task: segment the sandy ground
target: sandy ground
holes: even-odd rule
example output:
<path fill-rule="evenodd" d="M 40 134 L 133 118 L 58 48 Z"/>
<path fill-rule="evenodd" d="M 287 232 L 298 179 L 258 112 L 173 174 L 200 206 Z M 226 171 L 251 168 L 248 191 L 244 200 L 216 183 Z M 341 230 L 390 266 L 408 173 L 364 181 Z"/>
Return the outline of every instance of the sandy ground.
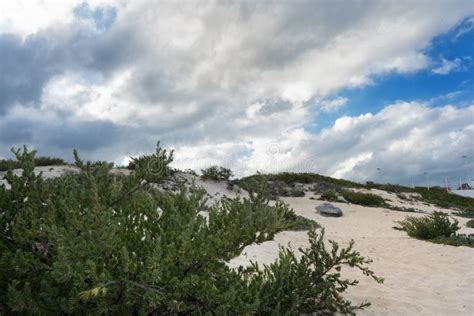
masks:
<path fill-rule="evenodd" d="M 315 207 L 324 201 L 309 200 L 310 193 L 304 198 L 283 198 L 298 214 L 316 220 L 326 229 L 326 237 L 346 246 L 351 238 L 355 241 L 355 248 L 364 256 L 371 258 L 373 262 L 370 266 L 377 275 L 385 278 L 384 284 L 380 284 L 362 275 L 358 270 L 344 269 L 343 276 L 360 280 L 359 286 L 350 289 L 345 297 L 355 303 L 369 300 L 373 305 L 366 310 L 359 312 L 360 315 L 473 315 L 474 307 L 474 248 L 456 247 L 435 244 L 410 238 L 405 232 L 394 230 L 395 222 L 404 219 L 406 215 L 420 216 L 424 215 L 394 211 L 378 208 L 371 208 L 341 203 L 332 203 L 343 210 L 344 216 L 340 218 L 323 217 L 316 213 Z M 231 266 L 246 265 L 250 260 L 262 263 L 271 263 L 276 259 L 279 245 L 290 245 L 295 249 L 308 246 L 306 232 L 282 232 L 272 241 L 248 247 L 241 256 L 231 261 Z M 415 207 L 427 212 L 432 211 L 433 207 L 418 202 Z M 464 227 L 460 233 L 474 233 L 474 229 Z M 462 226 L 468 220 L 464 218 L 456 217 Z M 392 196 L 390 198 L 396 203 L 403 203 Z"/>

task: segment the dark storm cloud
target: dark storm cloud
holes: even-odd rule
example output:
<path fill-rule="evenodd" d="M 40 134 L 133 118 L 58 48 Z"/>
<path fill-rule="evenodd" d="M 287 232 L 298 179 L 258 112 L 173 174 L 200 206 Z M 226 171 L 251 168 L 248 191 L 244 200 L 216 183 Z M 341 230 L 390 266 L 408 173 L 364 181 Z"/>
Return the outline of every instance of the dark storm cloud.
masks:
<path fill-rule="evenodd" d="M 19 36 L 8 34 L 0 34 L 0 115 L 6 112 L 6 110 L 16 102 L 27 105 L 31 103 L 35 104 L 41 95 L 44 84 L 55 74 L 61 71 L 60 61 L 62 58 L 60 53 L 52 43 L 45 38 L 36 36 L 31 36 L 23 41 Z"/>
<path fill-rule="evenodd" d="M 90 71 L 99 73 L 107 78 L 123 65 L 128 65 L 134 62 L 135 53 L 131 51 L 128 31 L 113 33 L 98 33 L 85 26 L 78 24 L 65 25 L 63 30 L 56 28 L 48 28 L 28 36 L 24 39 L 18 35 L 10 34 L 0 34 L 0 115 L 4 114 L 12 106 L 16 103 L 26 106 L 39 106 L 40 100 L 44 86 L 49 82 L 52 77 L 69 71 L 82 72 Z"/>
<path fill-rule="evenodd" d="M 73 122 L 49 128 L 42 131 L 43 135 L 42 138 L 47 139 L 47 143 L 55 146 L 61 149 L 67 149 L 72 147 L 80 150 L 89 151 L 93 151 L 108 146 L 112 143 L 115 143 L 120 137 L 120 129 L 115 125 L 109 122 L 94 121 L 92 122 Z"/>
<path fill-rule="evenodd" d="M 2 149 L 0 152 L 4 154 L 12 146 L 18 147 L 24 144 L 42 144 L 48 147 L 68 151 L 75 148 L 88 152 L 100 149 L 116 142 L 122 136 L 122 129 L 113 123 L 101 121 L 85 121 L 57 120 L 53 119 L 41 121 L 35 120 L 26 116 L 25 118 L 19 118 L 5 119 L 0 122 L 0 144 L 2 144 Z"/>
<path fill-rule="evenodd" d="M 7 149 L 13 145 L 24 144 L 28 143 L 32 140 L 34 132 L 30 120 L 26 119 L 16 119 L 10 120 L 0 121 L 0 144 L 6 144 Z M 0 154 L 3 152 L 0 150 Z"/>

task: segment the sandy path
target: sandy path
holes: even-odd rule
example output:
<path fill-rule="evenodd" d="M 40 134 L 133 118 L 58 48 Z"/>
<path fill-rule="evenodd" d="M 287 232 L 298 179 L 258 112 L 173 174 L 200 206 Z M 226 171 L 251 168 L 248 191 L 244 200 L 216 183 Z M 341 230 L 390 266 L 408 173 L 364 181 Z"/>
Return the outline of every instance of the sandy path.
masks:
<path fill-rule="evenodd" d="M 363 315 L 473 315 L 474 307 L 474 248 L 439 245 L 410 238 L 403 232 L 392 229 L 394 222 L 413 214 L 339 203 L 333 203 L 343 209 L 345 215 L 340 218 L 320 217 L 313 209 L 323 201 L 312 200 L 305 198 L 283 198 L 298 214 L 317 221 L 326 228 L 326 238 L 334 240 L 345 246 L 351 238 L 355 240 L 355 247 L 361 254 L 374 260 L 370 268 L 385 279 L 385 284 L 378 284 L 355 270 L 344 270 L 344 276 L 360 280 L 360 285 L 349 290 L 346 297 L 354 302 L 361 302 L 366 299 L 373 303 L 369 309 L 358 314 Z M 306 232 L 281 232 L 274 240 L 258 246 L 250 246 L 245 250 L 243 255 L 231 261 L 231 266 L 245 265 L 251 260 L 263 263 L 269 263 L 275 260 L 278 252 L 278 244 L 285 245 L 291 244 L 294 249 L 308 245 Z M 474 233 L 474 229 L 463 228 L 463 232 Z M 462 225 L 467 219 L 458 218 Z"/>

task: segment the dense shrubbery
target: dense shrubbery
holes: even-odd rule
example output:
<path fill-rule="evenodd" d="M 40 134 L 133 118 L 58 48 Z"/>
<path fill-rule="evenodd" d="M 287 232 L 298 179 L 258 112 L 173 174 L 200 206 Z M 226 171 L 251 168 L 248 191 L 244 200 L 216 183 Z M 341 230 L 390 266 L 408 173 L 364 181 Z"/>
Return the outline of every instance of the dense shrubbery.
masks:
<path fill-rule="evenodd" d="M 331 187 L 340 187 L 361 188 L 365 186 L 359 183 L 341 179 L 337 179 L 316 174 L 310 173 L 286 173 L 272 174 L 260 174 L 254 175 L 233 181 L 238 185 L 244 189 L 248 191 L 253 191 L 263 177 L 270 181 L 279 181 L 283 182 L 288 185 L 293 185 L 297 183 L 306 184 L 326 184 Z"/>
<path fill-rule="evenodd" d="M 63 159 L 59 158 L 54 158 L 43 156 L 39 156 L 41 157 L 35 157 L 35 166 L 44 166 L 63 165 L 67 164 Z M 21 165 L 19 161 L 15 160 L 7 159 L 9 160 L 0 160 L 0 171 L 4 171 L 16 169 L 21 168 Z"/>
<path fill-rule="evenodd" d="M 448 237 L 438 237 L 430 240 L 431 242 L 441 244 L 455 246 L 463 246 L 474 247 L 474 237 L 472 236 L 468 236 L 459 234 L 454 236 Z"/>
<path fill-rule="evenodd" d="M 333 191 L 329 191 L 322 193 L 319 199 L 321 200 L 335 202 L 339 200 L 337 193 Z"/>
<path fill-rule="evenodd" d="M 342 194 L 345 200 L 351 203 L 365 206 L 376 207 L 380 207 L 385 206 L 385 202 L 383 198 L 377 195 L 369 193 L 365 193 L 349 191 L 344 191 Z"/>
<path fill-rule="evenodd" d="M 472 228 L 474 228 L 474 219 L 472 220 L 468 220 L 470 221 L 466 222 L 466 226 Z"/>
<path fill-rule="evenodd" d="M 245 190 L 249 192 L 253 192 L 260 191 L 262 182 L 266 182 L 265 189 L 263 193 L 266 197 L 274 200 L 280 197 L 302 197 L 306 195 L 302 187 L 296 186 L 296 183 L 288 182 L 288 183 L 281 180 L 275 180 L 272 175 L 267 175 L 259 173 L 257 175 L 231 181 L 232 185 L 237 185 Z"/>
<path fill-rule="evenodd" d="M 201 178 L 204 180 L 225 181 L 230 180 L 228 179 L 232 176 L 232 172 L 230 169 L 222 167 L 216 166 L 212 166 L 201 170 Z"/>
<path fill-rule="evenodd" d="M 442 188 L 432 188 L 428 190 L 427 188 L 417 187 L 414 192 L 421 194 L 423 201 L 436 205 L 443 208 L 455 208 L 460 210 L 456 215 L 467 217 L 474 217 L 474 198 L 465 197 L 459 195 L 446 192 L 446 190 Z"/>
<path fill-rule="evenodd" d="M 302 216 L 296 215 L 296 213 L 291 209 L 290 209 L 285 213 L 284 220 L 284 229 L 287 230 L 298 231 L 307 230 L 311 230 L 311 229 L 320 227 L 320 225 L 316 222 L 315 221 Z"/>
<path fill-rule="evenodd" d="M 402 230 L 406 231 L 409 236 L 424 240 L 437 238 L 438 237 L 449 237 L 453 236 L 460 227 L 458 225 L 458 221 L 451 222 L 449 218 L 445 213 L 439 212 L 435 212 L 429 216 L 417 217 L 408 216 L 404 220 L 399 222 L 400 226 Z"/>
<path fill-rule="evenodd" d="M 366 187 L 369 189 L 374 188 L 395 193 L 416 193 L 420 195 L 420 200 L 430 203 L 442 208 L 455 208 L 459 210 L 457 215 L 467 217 L 474 217 L 474 198 L 465 197 L 447 192 L 445 188 L 436 187 L 432 187 L 429 189 L 425 187 L 420 187 L 412 188 L 399 185 L 387 184 L 378 184 L 371 182 L 367 182 Z"/>
<path fill-rule="evenodd" d="M 461 228 L 458 225 L 458 221 L 454 219 L 452 223 L 447 214 L 440 212 L 435 212 L 429 216 L 419 217 L 408 217 L 404 220 L 399 222 L 400 226 L 396 228 L 406 231 L 409 236 L 420 239 L 430 241 L 436 243 L 455 246 L 465 246 L 474 247 L 474 238 L 471 236 L 460 235 L 455 233 Z"/>
<path fill-rule="evenodd" d="M 270 266 L 230 269 L 225 262 L 240 254 L 245 246 L 269 240 L 286 226 L 293 215 L 283 203 L 268 208 L 269 202 L 262 195 L 252 194 L 249 199 L 225 199 L 210 209 L 208 222 L 199 212 L 204 208 L 201 191 L 188 192 L 184 188 L 178 194 L 157 191 L 149 182 L 165 176 L 149 166 L 152 158 L 136 160 L 133 174 L 118 178 L 109 173 L 112 164 L 82 162 L 76 153 L 76 164 L 83 172 L 45 181 L 33 173 L 35 152 L 25 151 L 16 153 L 24 172 L 19 178 L 9 171 L 5 177 L 12 189 L 0 188 L 0 314 L 171 314 L 175 315 L 200 314 L 264 315 L 269 314 L 331 313 L 336 311 L 347 313 L 366 307 L 368 303 L 354 306 L 340 295 L 350 286 L 356 285 L 357 281 L 343 279 L 339 272 L 342 265 L 359 268 L 367 275 L 379 280 L 366 266 L 369 261 L 353 250 L 353 244 L 341 249 L 334 243 L 326 250 L 322 232 L 313 229 L 309 234 L 310 246 L 298 257 L 289 249 L 282 249 L 278 260 Z M 166 166 L 172 158 L 158 147 L 153 159 L 158 159 L 158 166 Z"/>
<path fill-rule="evenodd" d="M 154 154 L 150 155 L 144 155 L 137 158 L 132 157 L 126 169 L 134 170 L 137 176 L 141 177 L 148 182 L 153 183 L 157 183 L 161 181 L 171 174 L 172 170 L 169 166 L 173 159 L 174 151 L 172 150 L 168 152 L 167 150 L 160 147 L 160 142 L 157 142 L 156 150 Z"/>

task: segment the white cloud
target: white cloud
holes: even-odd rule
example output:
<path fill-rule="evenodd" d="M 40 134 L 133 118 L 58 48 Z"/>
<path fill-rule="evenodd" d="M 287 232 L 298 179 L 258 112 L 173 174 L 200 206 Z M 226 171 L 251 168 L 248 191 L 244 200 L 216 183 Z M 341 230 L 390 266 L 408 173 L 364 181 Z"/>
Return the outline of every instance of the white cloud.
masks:
<path fill-rule="evenodd" d="M 436 74 L 445 75 L 457 70 L 461 68 L 462 62 L 460 58 L 456 58 L 452 60 L 449 60 L 442 58 L 440 63 L 437 68 L 432 69 L 432 72 Z"/>
<path fill-rule="evenodd" d="M 337 97 L 337 98 L 329 100 L 324 99 L 319 102 L 317 102 L 318 105 L 323 111 L 327 112 L 331 112 L 336 111 L 345 106 L 348 101 L 348 98 L 342 97 Z"/>
<path fill-rule="evenodd" d="M 408 148 L 414 138 L 424 144 L 431 143 L 436 135 L 428 133 L 421 140 L 414 136 L 423 132 L 407 123 L 421 121 L 420 113 L 435 115 L 436 111 L 414 104 L 410 112 L 400 103 L 379 113 L 339 118 L 331 128 L 315 135 L 304 128 L 315 120 L 311 100 L 321 100 L 317 106 L 324 111 L 334 111 L 344 106 L 348 100 L 342 97 L 330 98 L 342 89 L 373 84 L 376 76 L 393 72 L 408 73 L 429 67 L 431 61 L 423 52 L 433 37 L 446 31 L 474 11 L 469 1 L 395 2 L 341 2 L 315 1 L 259 3 L 253 2 L 173 2 L 159 1 L 107 2 L 117 8 L 117 18 L 109 29 L 101 33 L 89 31 L 93 26 L 75 19 L 71 12 L 79 2 L 35 2 L 23 10 L 10 0 L 0 14 L 0 49 L 10 58 L 0 59 L 9 77 L 19 80 L 0 83 L 7 98 L 0 100 L 0 130 L 17 126 L 21 117 L 12 114 L 22 112 L 23 118 L 34 115 L 38 136 L 21 132 L 0 135 L 0 141 L 6 148 L 19 142 L 40 144 L 52 153 L 65 147 L 66 139 L 56 137 L 53 128 L 63 128 L 73 148 L 75 140 L 82 144 L 89 157 L 116 160 L 150 150 L 157 139 L 162 139 L 165 146 L 177 147 L 177 166 L 186 167 L 215 163 L 232 164 L 240 174 L 262 170 L 302 169 L 362 179 L 371 175 L 361 173 L 390 158 L 390 149 Z M 120 135 L 120 141 L 111 139 L 106 142 L 76 138 L 77 128 L 92 123 L 109 138 L 107 127 Z M 15 32 L 21 39 L 2 37 L 5 32 Z M 94 8 L 106 3 L 95 0 L 89 7 Z M 411 151 L 416 154 L 423 146 L 416 145 Z M 394 179 L 403 177 L 401 172 L 393 174 Z M 406 156 L 418 161 L 408 150 Z M 68 135 L 68 126 L 77 126 Z M 460 114 L 467 110 L 452 110 Z M 94 131 L 83 135 L 88 138 Z"/>

